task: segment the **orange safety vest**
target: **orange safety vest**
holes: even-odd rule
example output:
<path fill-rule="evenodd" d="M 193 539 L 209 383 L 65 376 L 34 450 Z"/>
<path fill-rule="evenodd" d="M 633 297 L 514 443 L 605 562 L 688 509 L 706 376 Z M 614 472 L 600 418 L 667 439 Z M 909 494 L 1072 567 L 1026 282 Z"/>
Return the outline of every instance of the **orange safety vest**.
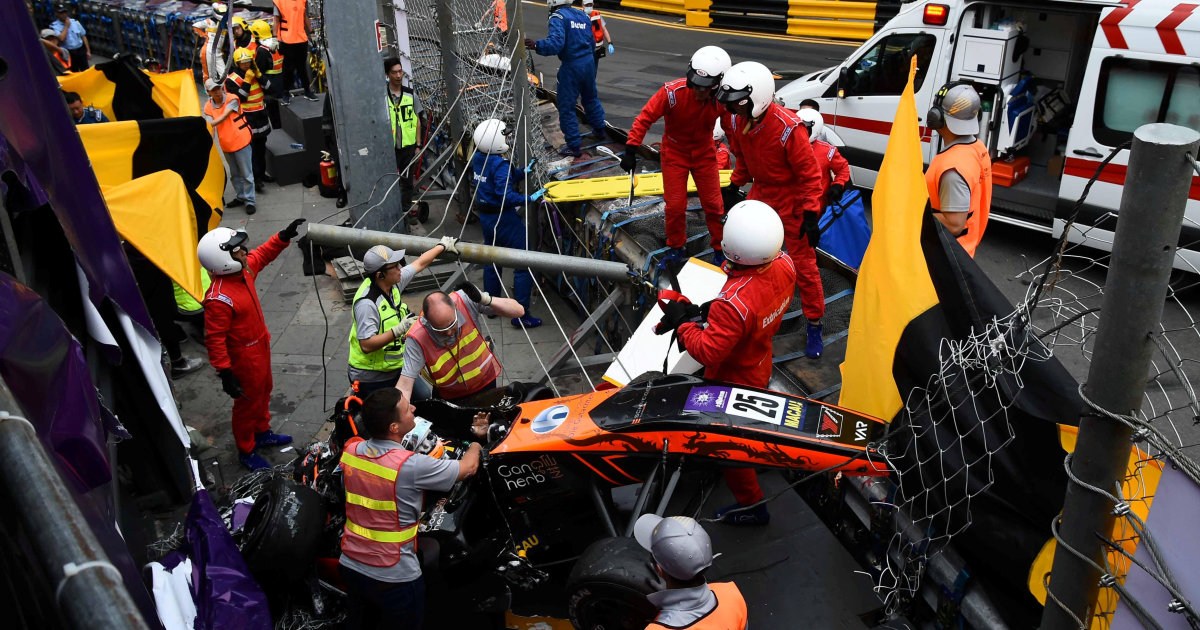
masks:
<path fill-rule="evenodd" d="M 706 615 L 690 625 L 685 627 L 689 630 L 742 630 L 746 628 L 748 616 L 747 607 L 742 594 L 733 582 L 715 583 L 709 585 L 717 600 L 717 606 Z M 678 628 L 672 628 L 656 623 L 650 623 L 645 630 L 682 630 Z"/>
<path fill-rule="evenodd" d="M 63 67 L 65 71 L 71 71 L 71 60 L 69 55 L 62 55 L 60 52 L 56 51 L 53 54 L 55 58 Z"/>
<path fill-rule="evenodd" d="M 254 112 L 263 110 L 265 107 L 264 92 L 260 82 L 256 76 L 249 84 L 248 94 L 242 105 L 243 112 Z M 228 80 L 233 82 L 239 90 L 247 82 L 244 76 L 235 71 L 230 73 Z"/>
<path fill-rule="evenodd" d="M 343 554 L 353 560 L 370 566 L 383 567 L 393 566 L 400 560 L 403 546 L 410 543 L 415 545 L 418 527 L 417 523 L 405 524 L 400 522 L 396 502 L 396 481 L 400 469 L 414 453 L 404 449 L 392 449 L 375 458 L 360 454 L 363 438 L 355 437 L 346 442 L 340 461 L 342 469 L 346 501 L 346 516 L 341 548 Z"/>
<path fill-rule="evenodd" d="M 971 200 L 965 229 L 957 238 L 967 253 L 973 257 L 985 231 L 989 215 L 992 187 L 991 160 L 986 147 L 981 141 L 977 140 L 971 144 L 962 143 L 954 145 L 936 155 L 930 164 L 925 174 L 930 203 L 933 209 L 940 210 L 940 200 L 938 187 L 942 173 L 952 169 L 958 172 L 965 180 L 970 190 Z"/>
<path fill-rule="evenodd" d="M 593 29 L 594 40 L 597 44 L 603 42 L 604 38 L 602 23 L 602 18 L 597 10 L 593 10 L 589 15 Z"/>
<path fill-rule="evenodd" d="M 500 364 L 491 351 L 460 297 L 456 291 L 450 297 L 456 309 L 462 316 L 465 322 L 458 330 L 459 335 L 453 347 L 445 348 L 435 342 L 421 319 L 410 330 L 406 336 L 417 341 L 423 351 L 426 369 L 439 396 L 445 399 L 459 398 L 476 392 L 497 378 L 501 371 Z"/>
<path fill-rule="evenodd" d="M 503 33 L 507 32 L 508 28 L 507 10 L 505 0 L 494 0 L 492 8 L 494 25 L 499 31 Z"/>
<path fill-rule="evenodd" d="M 271 51 L 272 66 L 271 69 L 266 71 L 265 74 L 278 74 L 282 73 L 283 59 L 283 55 L 277 51 Z"/>
<path fill-rule="evenodd" d="M 308 35 L 306 29 L 306 0 L 275 0 L 274 4 L 279 14 L 279 40 L 283 43 L 292 44 L 308 42 Z"/>
<path fill-rule="evenodd" d="M 247 146 L 251 141 L 251 132 L 249 122 L 245 120 L 244 111 L 240 107 L 238 112 L 227 117 L 215 127 L 222 152 L 233 153 Z M 211 97 L 203 106 L 203 113 L 215 119 L 221 113 L 213 105 Z M 227 102 L 219 109 L 222 110 L 228 105 L 228 100 L 237 100 L 236 96 L 226 94 Z"/>

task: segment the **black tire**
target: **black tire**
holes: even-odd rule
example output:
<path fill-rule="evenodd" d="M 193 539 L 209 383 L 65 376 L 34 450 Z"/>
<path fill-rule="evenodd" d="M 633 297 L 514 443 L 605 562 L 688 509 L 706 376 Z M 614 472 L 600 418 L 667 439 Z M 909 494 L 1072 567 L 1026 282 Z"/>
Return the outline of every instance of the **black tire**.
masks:
<path fill-rule="evenodd" d="M 663 589 L 664 585 L 657 573 L 650 552 L 641 547 L 632 537 L 604 538 L 590 545 L 576 563 L 567 581 L 568 611 L 571 622 L 578 630 L 643 630 L 656 616 L 657 608 L 647 600 L 647 595 Z"/>
<path fill-rule="evenodd" d="M 423 201 L 417 203 L 417 218 L 419 223 L 423 224 L 427 222 L 429 218 L 430 212 L 429 204 Z"/>
<path fill-rule="evenodd" d="M 241 551 L 248 567 L 260 582 L 289 583 L 304 577 L 317 556 L 319 543 L 326 518 L 326 512 L 321 496 L 313 490 L 286 478 L 276 477 L 267 483 L 258 496 L 244 526 L 245 536 Z"/>

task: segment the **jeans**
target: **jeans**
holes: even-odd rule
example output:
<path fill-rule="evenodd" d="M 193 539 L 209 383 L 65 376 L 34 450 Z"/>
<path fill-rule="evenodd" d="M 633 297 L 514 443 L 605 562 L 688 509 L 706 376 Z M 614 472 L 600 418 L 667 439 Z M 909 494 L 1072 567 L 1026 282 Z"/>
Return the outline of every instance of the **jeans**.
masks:
<path fill-rule="evenodd" d="M 236 197 L 245 201 L 249 204 L 255 204 L 255 193 L 252 161 L 252 142 L 238 151 L 225 153 L 230 173 L 230 179 L 236 193 Z"/>
<path fill-rule="evenodd" d="M 422 577 L 403 583 L 388 583 L 375 580 L 342 565 L 340 571 L 347 589 L 349 616 L 345 627 L 349 630 L 384 628 L 391 630 L 419 630 L 423 619 L 425 603 L 425 585 Z"/>

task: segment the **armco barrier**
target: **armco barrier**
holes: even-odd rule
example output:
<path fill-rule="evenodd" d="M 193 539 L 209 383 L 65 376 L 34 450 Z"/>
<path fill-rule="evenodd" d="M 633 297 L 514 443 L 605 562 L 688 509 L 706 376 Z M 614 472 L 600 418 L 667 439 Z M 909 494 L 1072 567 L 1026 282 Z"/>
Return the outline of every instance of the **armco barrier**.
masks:
<path fill-rule="evenodd" d="M 823 37 L 856 40 L 865 40 L 897 13 L 901 0 L 665 0 L 597 0 L 597 6 L 602 10 L 619 7 L 685 17 L 685 23 L 690 26 L 719 28 L 812 37 Z"/>

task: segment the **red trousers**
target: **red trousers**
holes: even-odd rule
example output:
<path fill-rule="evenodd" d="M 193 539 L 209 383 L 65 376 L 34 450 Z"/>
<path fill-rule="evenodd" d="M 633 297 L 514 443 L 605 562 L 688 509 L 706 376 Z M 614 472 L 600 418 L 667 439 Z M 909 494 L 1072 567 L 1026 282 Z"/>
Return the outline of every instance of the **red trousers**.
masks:
<path fill-rule="evenodd" d="M 785 223 L 785 246 L 796 270 L 796 284 L 800 287 L 801 301 L 801 309 L 807 319 L 814 321 L 818 320 L 824 315 L 825 307 L 823 287 L 817 263 L 815 251 L 808 243 L 807 238 L 799 234 L 800 221 L 796 220 L 793 227 Z"/>
<path fill-rule="evenodd" d="M 747 506 L 762 500 L 764 495 L 757 481 L 756 471 L 751 468 L 728 468 L 723 470 L 724 479 L 739 505 Z"/>
<path fill-rule="evenodd" d="M 269 405 L 273 386 L 269 338 L 265 337 L 258 342 L 231 354 L 232 369 L 244 392 L 242 397 L 235 399 L 232 411 L 232 430 L 239 453 L 249 453 L 255 449 L 255 435 L 270 430 L 270 418 Z"/>
<path fill-rule="evenodd" d="M 694 151 L 679 148 L 669 143 L 664 143 L 660 152 L 663 178 L 666 223 L 667 245 L 673 248 L 684 247 L 687 239 L 686 225 L 687 191 L 688 176 L 691 175 L 695 183 L 709 232 L 711 247 L 720 252 L 723 233 L 722 218 L 724 211 L 721 194 L 720 177 L 716 164 L 715 150 L 711 145 Z"/>

